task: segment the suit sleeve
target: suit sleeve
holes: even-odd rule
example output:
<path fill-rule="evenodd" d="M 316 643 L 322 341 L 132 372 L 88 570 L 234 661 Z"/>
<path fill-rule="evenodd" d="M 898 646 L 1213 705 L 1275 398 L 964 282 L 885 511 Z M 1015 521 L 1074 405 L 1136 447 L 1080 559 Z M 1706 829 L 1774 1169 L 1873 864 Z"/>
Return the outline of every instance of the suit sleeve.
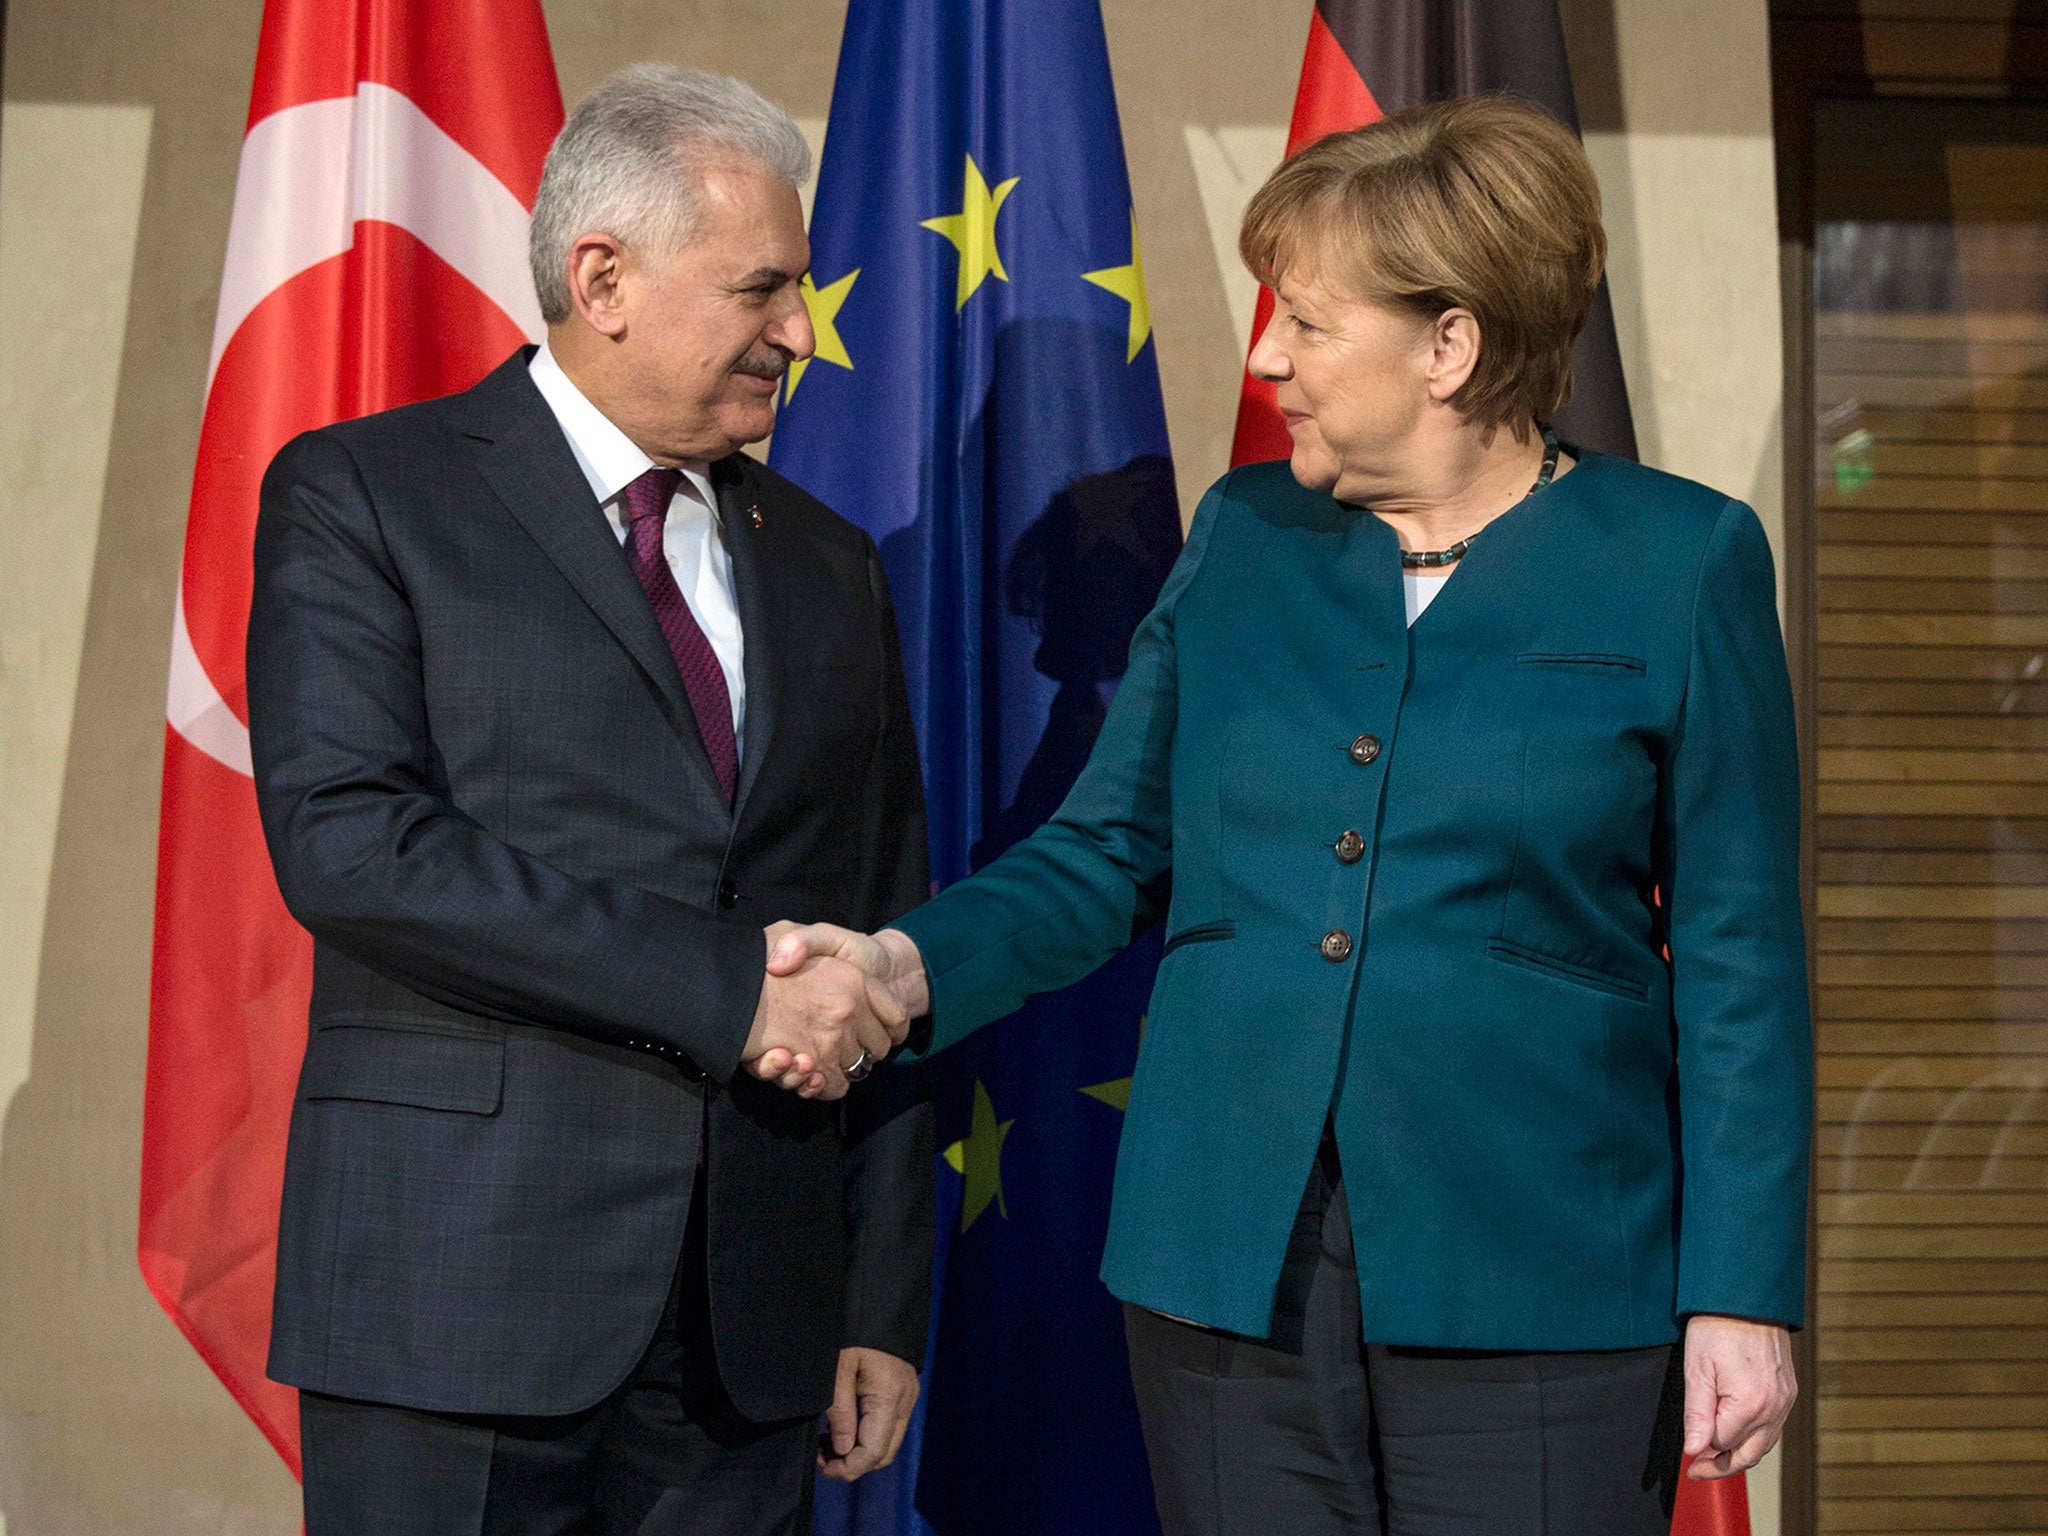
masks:
<path fill-rule="evenodd" d="M 656 1044 L 682 1053 L 719 1081 L 734 1076 L 757 1004 L 766 954 L 760 932 L 639 888 L 570 875 L 492 836 L 451 803 L 427 719 L 419 634 L 411 602 L 386 548 L 370 494 L 344 444 L 318 432 L 294 440 L 274 460 L 262 483 L 247 661 L 251 742 L 260 815 L 282 895 L 293 916 L 320 940 L 442 1003 L 499 1020 L 567 1030 L 617 1044 Z"/>
<path fill-rule="evenodd" d="M 1762 528 L 1748 507 L 1730 502 L 1717 520 L 1699 571 L 1688 674 L 1678 726 L 1663 769 L 1661 877 L 1668 913 L 1676 1036 L 1682 1172 L 1677 1312 L 1722 1313 L 1798 1326 L 1802 1323 L 1812 1085 L 1811 1034 L 1799 876 L 1799 776 L 1792 701 L 1777 614 L 1771 556 Z"/>
<path fill-rule="evenodd" d="M 1228 490 L 1228 478 L 1204 496 L 1189 536 L 1156 604 L 1134 635 L 1128 664 L 1090 758 L 1062 806 L 1044 826 L 979 872 L 950 888 L 896 924 L 916 942 L 926 964 L 933 1004 L 928 1049 L 937 1050 L 1014 1011 L 1030 996 L 1069 985 L 1095 970 L 1161 917 L 1170 891 L 1172 836 L 1171 761 L 1178 706 L 1175 611 L 1198 571 Z"/>
<path fill-rule="evenodd" d="M 844 1344 L 882 1350 L 922 1367 L 927 1343 L 935 1237 L 935 1121 L 927 1072 L 886 1064 L 846 1098 L 848 1262 Z M 874 926 L 883 926 L 930 895 L 929 861 L 921 767 L 905 686 L 896 618 L 878 553 L 869 545 L 867 571 L 882 651 L 881 722 L 864 790 L 870 882 L 866 905 Z"/>

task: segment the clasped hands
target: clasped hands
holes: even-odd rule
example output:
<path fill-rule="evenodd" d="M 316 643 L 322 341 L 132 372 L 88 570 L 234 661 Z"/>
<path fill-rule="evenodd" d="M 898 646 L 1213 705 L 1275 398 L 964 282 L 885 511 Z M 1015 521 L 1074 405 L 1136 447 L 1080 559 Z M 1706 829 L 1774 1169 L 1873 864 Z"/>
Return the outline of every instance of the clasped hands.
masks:
<path fill-rule="evenodd" d="M 741 1063 L 750 1074 L 808 1098 L 839 1099 L 850 1089 L 849 1070 L 877 1063 L 906 1039 L 912 1022 L 929 1010 L 928 994 L 921 956 L 908 936 L 893 929 L 869 936 L 831 925 L 779 922 L 766 929 L 766 978 Z"/>

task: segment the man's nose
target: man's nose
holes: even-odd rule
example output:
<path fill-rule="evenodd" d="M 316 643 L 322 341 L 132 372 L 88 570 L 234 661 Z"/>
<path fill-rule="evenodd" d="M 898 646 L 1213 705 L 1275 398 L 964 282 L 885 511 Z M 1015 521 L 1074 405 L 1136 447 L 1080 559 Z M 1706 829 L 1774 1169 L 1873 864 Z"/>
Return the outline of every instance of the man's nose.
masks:
<path fill-rule="evenodd" d="M 1247 364 L 1248 371 L 1256 378 L 1264 382 L 1277 383 L 1291 376 L 1291 360 L 1277 339 L 1278 317 L 1277 312 L 1268 321 L 1251 352 Z"/>
<path fill-rule="evenodd" d="M 791 303 L 770 325 L 764 333 L 764 339 L 796 360 L 809 359 L 816 352 L 816 338 L 808 307 L 801 295 L 792 295 Z"/>

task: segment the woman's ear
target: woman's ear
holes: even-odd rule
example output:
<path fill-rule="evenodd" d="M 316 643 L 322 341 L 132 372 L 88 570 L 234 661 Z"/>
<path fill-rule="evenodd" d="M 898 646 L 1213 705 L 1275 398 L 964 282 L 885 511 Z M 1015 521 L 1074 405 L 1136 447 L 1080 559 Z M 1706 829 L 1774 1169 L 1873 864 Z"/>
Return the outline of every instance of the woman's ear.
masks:
<path fill-rule="evenodd" d="M 1433 323 L 1430 336 L 1431 353 L 1426 370 L 1426 378 L 1432 400 L 1440 404 L 1448 404 L 1473 374 L 1481 355 L 1482 339 L 1476 315 L 1461 306 L 1443 311 Z"/>
<path fill-rule="evenodd" d="M 623 335 L 626 325 L 622 288 L 623 268 L 623 248 L 616 238 L 600 232 L 590 232 L 579 237 L 571 247 L 567 260 L 567 278 L 572 303 L 577 313 L 598 333 L 614 340 Z"/>

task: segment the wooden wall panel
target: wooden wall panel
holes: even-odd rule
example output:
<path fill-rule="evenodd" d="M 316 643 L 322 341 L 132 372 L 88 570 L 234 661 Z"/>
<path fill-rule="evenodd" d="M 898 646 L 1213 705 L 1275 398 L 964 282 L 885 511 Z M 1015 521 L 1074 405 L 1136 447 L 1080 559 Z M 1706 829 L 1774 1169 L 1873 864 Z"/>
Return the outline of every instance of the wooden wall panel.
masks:
<path fill-rule="evenodd" d="M 1829 1533 L 2048 1532 L 2048 175 L 2030 189 L 1958 166 L 2029 164 L 2030 145 L 1956 148 L 1943 122 L 1873 105 L 1867 141 L 1821 133 L 1813 346 L 1815 428 L 1806 616 L 1815 638 L 1809 735 L 1815 781 L 1816 1187 L 1815 1373 L 1816 1529 Z M 1935 23 L 1900 0 L 1880 19 L 1866 4 L 1861 27 L 1872 73 L 1905 70 L 1909 43 L 1931 78 L 1995 74 L 2011 7 L 1965 6 Z"/>

